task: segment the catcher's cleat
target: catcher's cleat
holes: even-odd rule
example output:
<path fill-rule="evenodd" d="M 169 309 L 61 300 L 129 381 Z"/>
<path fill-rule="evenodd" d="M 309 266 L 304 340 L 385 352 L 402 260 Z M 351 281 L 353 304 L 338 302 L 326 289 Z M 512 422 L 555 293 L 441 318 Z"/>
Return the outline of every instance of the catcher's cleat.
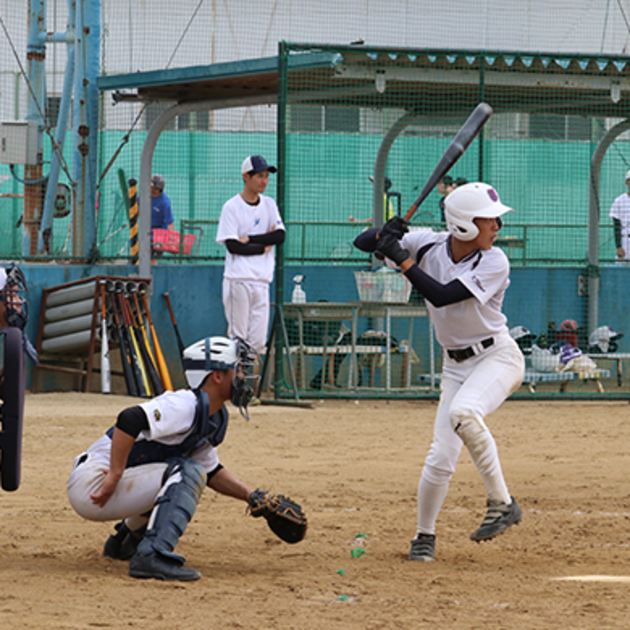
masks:
<path fill-rule="evenodd" d="M 182 562 L 161 555 L 157 553 L 152 553 L 147 555 L 136 553 L 131 559 L 129 566 L 129 576 L 142 579 L 155 579 L 167 581 L 193 581 L 201 578 L 201 573 L 197 570 L 193 568 L 184 567 Z"/>
<path fill-rule="evenodd" d="M 413 561 L 430 562 L 435 562 L 435 535 L 431 534 L 424 534 L 420 533 L 411 542 L 411 546 L 408 559 Z"/>
<path fill-rule="evenodd" d="M 109 536 L 103 548 L 103 555 L 110 558 L 118 560 L 129 560 L 135 553 L 139 543 L 142 539 L 146 531 L 146 526 L 132 532 L 127 526 L 124 521 L 115 525 L 116 533 Z"/>
<path fill-rule="evenodd" d="M 509 505 L 505 503 L 490 499 L 487 500 L 487 513 L 480 527 L 470 535 L 470 539 L 477 542 L 486 540 L 490 540 L 503 533 L 511 526 L 520 522 L 523 516 L 523 511 L 514 498 L 511 497 L 512 501 Z"/>

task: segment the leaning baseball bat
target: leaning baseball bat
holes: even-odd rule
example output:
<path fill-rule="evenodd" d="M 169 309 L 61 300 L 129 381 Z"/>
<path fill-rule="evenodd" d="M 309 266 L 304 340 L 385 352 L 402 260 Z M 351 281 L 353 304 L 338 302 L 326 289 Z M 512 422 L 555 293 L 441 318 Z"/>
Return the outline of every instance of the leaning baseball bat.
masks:
<path fill-rule="evenodd" d="M 117 290 L 117 294 L 119 301 L 122 314 L 122 319 L 124 328 L 129 340 L 129 352 L 132 366 L 137 384 L 140 397 L 150 397 L 151 393 L 149 384 L 133 329 L 131 323 L 130 317 L 127 309 L 127 305 L 123 293 Z"/>
<path fill-rule="evenodd" d="M 139 325 L 142 316 L 140 311 L 136 293 L 133 292 L 137 309 L 135 317 L 128 298 L 127 303 L 128 311 L 135 334 L 148 379 L 155 396 L 164 393 L 164 388 L 158 373 L 150 348 L 144 327 Z"/>
<path fill-rule="evenodd" d="M 121 362 L 125 381 L 129 396 L 138 397 L 138 389 L 132 367 L 127 344 L 128 340 L 124 331 L 124 327 L 120 322 L 114 294 L 111 293 L 112 310 L 116 327 L 118 332 L 119 342 L 119 347 L 121 355 Z"/>
<path fill-rule="evenodd" d="M 106 306 L 106 300 L 105 287 L 103 283 L 101 283 L 101 312 L 102 316 L 101 329 L 101 389 L 102 393 L 107 394 L 111 393 L 111 368 L 110 364 Z"/>
<path fill-rule="evenodd" d="M 428 179 L 420 193 L 405 215 L 405 220 L 410 220 L 420 205 L 435 187 L 441 179 L 459 159 L 478 134 L 491 115 L 493 110 L 487 103 L 480 103 L 465 122 L 451 142 Z"/>
<path fill-rule="evenodd" d="M 172 307 L 171 305 L 169 293 L 165 292 L 163 295 L 167 303 L 170 314 L 171 319 L 176 336 L 181 357 L 183 361 L 183 355 L 185 348 L 180 334 L 178 328 Z"/>
<path fill-rule="evenodd" d="M 154 347 L 154 350 L 158 368 L 165 390 L 173 391 L 173 388 L 168 369 L 153 323 L 146 294 L 143 291 L 141 294 L 145 310 L 145 314 L 148 320 Z"/>

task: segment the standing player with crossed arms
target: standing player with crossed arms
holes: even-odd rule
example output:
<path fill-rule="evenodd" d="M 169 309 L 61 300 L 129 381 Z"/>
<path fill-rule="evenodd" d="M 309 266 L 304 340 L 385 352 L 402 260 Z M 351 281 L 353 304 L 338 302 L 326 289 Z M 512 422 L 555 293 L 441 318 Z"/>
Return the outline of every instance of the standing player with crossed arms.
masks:
<path fill-rule="evenodd" d="M 613 221 L 616 250 L 616 256 L 619 261 L 630 259 L 630 170 L 626 173 L 625 182 L 628 188 L 628 191 L 617 197 L 613 203 L 609 214 Z"/>
<path fill-rule="evenodd" d="M 275 201 L 264 194 L 269 181 L 269 174 L 277 171 L 276 167 L 270 166 L 262 156 L 256 155 L 245 159 L 240 168 L 244 184 L 242 192 L 229 200 L 223 206 L 218 227 L 216 242 L 227 247 L 223 285 L 223 300 L 228 329 L 228 337 L 245 339 L 259 354 L 265 349 L 269 319 L 269 286 L 273 279 L 275 264 L 273 247 L 285 241 L 285 229 Z"/>
<path fill-rule="evenodd" d="M 501 309 L 505 291 L 509 285 L 509 262 L 504 253 L 493 245 L 502 223 L 501 216 L 512 209 L 502 204 L 495 190 L 484 183 L 473 183 L 457 188 L 446 198 L 445 211 L 448 232 L 409 232 L 405 220 L 397 217 L 387 222 L 380 232 L 370 230 L 358 235 L 355 245 L 364 251 L 377 251 L 395 263 L 425 298 L 438 340 L 444 350 L 441 394 L 435 422 L 433 439 L 418 486 L 418 524 L 416 537 L 411 542 L 409 560 L 431 562 L 435 560 L 435 526 L 462 448 L 465 445 L 484 482 L 487 494 L 487 513 L 480 527 L 469 536 L 477 542 L 494 538 L 522 519 L 523 511 L 510 494 L 504 478 L 495 441 L 484 418 L 496 410 L 521 384 L 524 373 L 524 356 L 510 335 Z"/>

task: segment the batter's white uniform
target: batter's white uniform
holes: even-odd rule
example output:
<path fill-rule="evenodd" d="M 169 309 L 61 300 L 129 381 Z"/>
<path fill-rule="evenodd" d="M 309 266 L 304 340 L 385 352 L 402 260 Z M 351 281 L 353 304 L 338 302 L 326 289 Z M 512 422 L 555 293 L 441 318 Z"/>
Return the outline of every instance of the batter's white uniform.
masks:
<path fill-rule="evenodd" d="M 610 214 L 611 218 L 619 220 L 621 224 L 621 247 L 625 250 L 625 259 L 630 259 L 630 196 L 628 193 L 624 193 L 615 199 L 611 207 Z"/>
<path fill-rule="evenodd" d="M 418 261 L 418 252 L 426 248 L 417 264 L 420 268 L 443 285 L 457 278 L 474 297 L 439 308 L 426 301 L 437 339 L 444 350 L 441 392 L 434 429 L 433 441 L 426 459 L 418 489 L 418 533 L 435 534 L 435 524 L 464 442 L 484 481 L 489 498 L 510 504 L 511 500 L 502 472 L 495 441 L 483 419 L 498 408 L 521 384 L 524 374 L 524 358 L 518 346 L 510 336 L 501 308 L 505 292 L 509 285 L 509 261 L 501 249 L 479 250 L 456 263 L 452 259 L 450 251 L 450 234 L 419 231 L 406 234 L 402 240 L 402 246 L 409 250 L 412 260 Z M 448 356 L 448 350 L 471 350 L 475 355 L 459 363 Z"/>
<path fill-rule="evenodd" d="M 239 337 L 247 341 L 259 353 L 265 349 L 269 319 L 269 285 L 273 281 L 275 265 L 275 250 L 272 246 L 269 251 L 259 255 L 248 256 L 226 253 L 223 286 L 223 300 L 228 327 L 228 336 L 232 338 Z M 226 202 L 223 206 L 218 227 L 216 242 L 224 246 L 227 240 L 266 233 L 274 229 L 285 229 L 275 201 L 266 195 L 259 195 L 259 203 L 251 206 L 238 194 Z"/>
<path fill-rule="evenodd" d="M 148 518 L 139 516 L 152 510 L 159 494 L 163 493 L 167 485 L 181 480 L 179 473 L 171 476 L 165 486 L 163 476 L 168 464 L 164 460 L 126 468 L 115 491 L 103 507 L 94 504 L 89 496 L 101 488 L 109 467 L 112 440 L 105 434 L 76 459 L 67 483 L 67 492 L 71 505 L 79 515 L 89 520 L 102 521 L 126 519 L 132 530 L 143 525 Z M 179 390 L 174 392 L 169 391 L 139 406 L 145 411 L 149 426 L 149 430 L 142 430 L 136 439 L 136 443 L 149 440 L 164 445 L 171 446 L 180 444 L 192 433 L 197 402 L 197 398 L 193 390 Z M 197 447 L 189 456 L 201 463 L 208 474 L 220 464 L 216 448 L 208 442 Z M 133 522 L 133 517 L 139 517 L 137 527 Z"/>

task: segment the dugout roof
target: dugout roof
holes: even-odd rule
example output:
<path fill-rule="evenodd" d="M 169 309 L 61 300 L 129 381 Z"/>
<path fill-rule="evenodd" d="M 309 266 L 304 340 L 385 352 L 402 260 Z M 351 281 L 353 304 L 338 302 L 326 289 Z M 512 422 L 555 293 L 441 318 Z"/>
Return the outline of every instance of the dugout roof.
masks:
<path fill-rule="evenodd" d="M 625 118 L 630 115 L 630 56 L 601 57 L 547 53 L 534 53 L 424 49 L 383 49 L 360 46 L 326 46 L 306 44 L 286 44 L 291 49 L 288 58 L 288 101 L 295 102 L 378 108 L 391 106 L 392 101 L 408 111 L 424 114 L 437 113 L 459 115 L 468 114 L 481 99 L 491 104 L 495 113 L 507 112 L 538 113 Z M 100 91 L 113 91 L 115 100 L 163 101 L 174 103 L 214 101 L 219 108 L 222 102 L 245 97 L 250 103 L 260 97 L 262 103 L 278 97 L 278 56 L 232 62 L 98 77 L 97 84 Z"/>

